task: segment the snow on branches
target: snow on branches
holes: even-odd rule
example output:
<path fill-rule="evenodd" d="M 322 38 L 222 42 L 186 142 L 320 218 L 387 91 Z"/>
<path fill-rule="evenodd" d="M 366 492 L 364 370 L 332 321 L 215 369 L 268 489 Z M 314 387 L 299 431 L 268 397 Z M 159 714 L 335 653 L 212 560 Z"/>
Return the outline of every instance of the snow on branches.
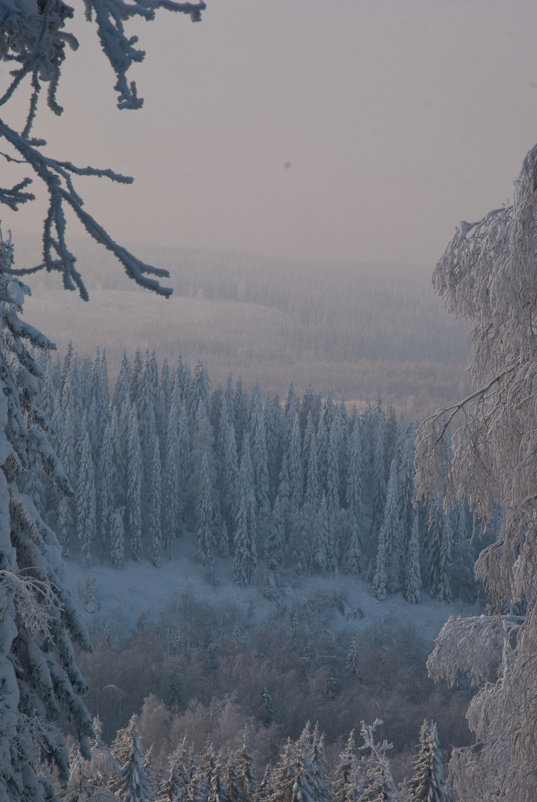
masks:
<path fill-rule="evenodd" d="M 0 60 L 13 65 L 8 84 L 0 95 L 0 107 L 5 106 L 28 77 L 30 84 L 27 117 L 22 131 L 17 131 L 0 118 L 0 139 L 7 143 L 9 151 L 0 154 L 8 162 L 21 165 L 23 169 L 28 168 L 48 192 L 48 207 L 43 223 L 42 264 L 19 271 L 25 273 L 41 269 L 61 271 L 65 289 L 77 289 L 84 300 L 88 297 L 82 277 L 75 267 L 76 258 L 67 245 L 65 212 L 68 207 L 92 237 L 111 252 L 122 264 L 128 276 L 141 285 L 167 297 L 172 291 L 160 285 L 158 279 L 168 277 L 168 271 L 146 264 L 114 241 L 108 233 L 83 207 L 83 199 L 74 187 L 73 178 L 83 176 L 104 177 L 118 183 L 131 183 L 133 179 L 108 169 L 78 166 L 46 155 L 43 149 L 47 143 L 42 139 L 34 137 L 32 133 L 43 85 L 47 85 L 46 105 L 58 116 L 63 110 L 56 98 L 68 44 L 73 50 L 78 47 L 78 39 L 65 27 L 74 15 L 74 8 L 59 0 L 0 0 Z M 142 105 L 134 82 L 127 82 L 127 73 L 132 64 L 143 60 L 145 53 L 136 47 L 137 37 L 127 35 L 123 22 L 137 17 L 152 21 L 158 8 L 189 14 L 194 22 L 199 20 L 206 3 L 181 3 L 168 0 L 85 0 L 86 18 L 95 22 L 102 49 L 115 72 L 117 80 L 115 85 L 119 109 L 136 109 Z M 35 200 L 35 194 L 28 189 L 34 179 L 25 174 L 13 187 L 0 187 L 0 201 L 16 211 L 24 204 Z"/>

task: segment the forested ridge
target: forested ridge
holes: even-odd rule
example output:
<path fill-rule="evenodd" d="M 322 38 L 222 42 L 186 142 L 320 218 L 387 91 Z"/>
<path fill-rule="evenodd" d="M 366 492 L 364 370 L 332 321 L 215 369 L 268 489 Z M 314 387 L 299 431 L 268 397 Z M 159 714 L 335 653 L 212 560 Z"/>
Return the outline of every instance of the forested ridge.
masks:
<path fill-rule="evenodd" d="M 230 371 L 250 386 L 258 382 L 263 392 L 278 393 L 283 399 L 292 380 L 301 396 L 311 383 L 324 398 L 329 392 L 363 406 L 380 392 L 386 404 L 392 404 L 410 420 L 418 419 L 451 401 L 468 386 L 464 372 L 467 349 L 466 326 L 451 320 L 431 290 L 427 271 L 404 265 L 333 264 L 302 264 L 238 253 L 196 252 L 159 246 L 139 248 L 148 257 L 158 251 L 160 264 L 169 267 L 174 293 L 168 301 L 141 293 L 111 267 L 110 260 L 82 242 L 78 247 L 88 286 L 95 303 L 91 319 L 81 316 L 77 300 L 62 293 L 54 276 L 35 277 L 35 299 L 28 299 L 27 310 L 35 324 L 49 330 L 52 338 L 63 351 L 72 339 L 78 352 L 89 354 L 106 341 L 110 374 L 118 374 L 124 349 L 132 358 L 136 347 L 152 350 L 157 342 L 159 358 L 174 363 L 179 352 L 190 365 L 201 359 L 215 383 L 224 384 Z M 29 262 L 36 256 L 30 237 L 19 249 Z"/>

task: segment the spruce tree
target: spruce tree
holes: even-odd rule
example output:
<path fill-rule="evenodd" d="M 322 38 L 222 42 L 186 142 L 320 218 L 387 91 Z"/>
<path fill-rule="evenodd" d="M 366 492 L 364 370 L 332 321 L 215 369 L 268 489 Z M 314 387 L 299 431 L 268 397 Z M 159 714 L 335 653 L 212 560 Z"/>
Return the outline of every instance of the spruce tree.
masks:
<path fill-rule="evenodd" d="M 151 484 L 149 537 L 151 549 L 151 560 L 154 566 L 158 567 L 160 565 L 162 541 L 162 527 L 161 472 L 161 466 L 159 441 L 156 437 L 154 447 L 151 475 L 152 479 Z"/>
<path fill-rule="evenodd" d="M 115 568 L 119 568 L 123 565 L 125 553 L 125 535 L 123 519 L 123 510 L 119 509 L 110 514 L 110 557 L 112 564 Z"/>
<path fill-rule="evenodd" d="M 77 495 L 77 527 L 79 547 L 86 566 L 90 564 L 92 545 L 94 541 L 96 532 L 96 500 L 95 477 L 89 433 L 87 430 L 83 442 L 78 474 Z"/>
<path fill-rule="evenodd" d="M 138 425 L 135 406 L 131 406 L 128 421 L 127 466 L 127 522 L 130 551 L 133 560 L 140 561 L 142 554 L 142 483 L 143 479 L 142 456 L 138 429 Z"/>
<path fill-rule="evenodd" d="M 386 548 L 387 578 L 387 592 L 392 594 L 402 589 L 404 561 L 402 535 L 401 511 L 399 503 L 398 470 L 398 461 L 394 457 L 391 464 L 386 496 L 386 501 L 382 526 Z"/>
<path fill-rule="evenodd" d="M 152 793 L 150 781 L 145 764 L 145 757 L 142 742 L 137 727 L 138 721 L 137 716 L 133 715 L 127 727 L 119 731 L 112 747 L 112 752 L 119 765 L 119 774 L 112 779 L 111 785 L 112 789 L 122 802 L 152 802 Z"/>
<path fill-rule="evenodd" d="M 61 558 L 58 541 L 38 513 L 30 497 L 19 490 L 19 477 L 28 471 L 41 469 L 34 455 L 39 454 L 41 467 L 61 491 L 72 495 L 72 489 L 47 439 L 48 424 L 36 402 L 41 372 L 26 343 L 37 349 L 54 347 L 49 341 L 19 317 L 27 289 L 13 274 L 13 248 L 11 242 L 0 237 L 0 355 L 3 368 L 0 380 L 0 435 L 2 459 L 0 475 L 0 683 L 2 690 L 0 709 L 0 798 L 8 800 L 32 800 L 38 802 L 55 799 L 54 792 L 38 761 L 45 754 L 65 782 L 68 771 L 68 755 L 62 738 L 54 723 L 61 711 L 67 712 L 80 739 L 82 753 L 89 758 L 88 736 L 92 734 L 91 718 L 78 695 L 87 688 L 75 664 L 71 640 L 75 640 L 84 648 L 89 648 L 88 638 L 60 572 Z"/>
<path fill-rule="evenodd" d="M 179 480 L 179 460 L 177 438 L 177 428 L 173 423 L 173 412 L 171 412 L 168 420 L 164 469 L 162 480 L 162 529 L 164 549 L 169 559 L 171 559 L 173 545 L 180 531 L 181 506 Z"/>
<path fill-rule="evenodd" d="M 96 545 L 99 556 L 102 562 L 105 554 L 110 552 L 110 535 L 111 515 L 116 503 L 117 480 L 114 449 L 114 421 L 110 420 L 106 425 L 103 436 L 99 459 L 96 486 L 97 518 Z"/>
<path fill-rule="evenodd" d="M 253 472 L 250 455 L 249 435 L 245 433 L 243 440 L 243 452 L 241 457 L 240 474 L 239 505 L 234 540 L 233 581 L 240 585 L 245 586 L 250 583 L 257 564 L 256 531 L 255 499 L 253 487 Z"/>
<path fill-rule="evenodd" d="M 358 779 L 356 752 L 354 736 L 354 731 L 351 731 L 347 740 L 345 748 L 340 754 L 336 768 L 332 788 L 332 802 L 357 802 L 360 794 L 360 785 Z"/>
<path fill-rule="evenodd" d="M 414 516 L 414 520 L 406 557 L 405 574 L 405 580 L 403 594 L 404 598 L 410 603 L 415 604 L 420 601 L 422 583 L 421 579 L 420 556 L 419 523 L 419 516 L 417 511 Z"/>
<path fill-rule="evenodd" d="M 431 596 L 442 601 L 449 601 L 451 597 L 450 573 L 452 550 L 452 538 L 449 520 L 444 511 L 442 503 L 439 499 L 432 499 L 430 503 L 425 541 L 425 566 L 426 588 Z"/>
<path fill-rule="evenodd" d="M 211 570 L 214 564 L 216 547 L 215 538 L 215 527 L 214 520 L 215 516 L 214 503 L 214 492 L 209 469 L 209 460 L 207 454 L 203 454 L 201 468 L 201 483 L 197 511 L 196 551 L 198 558 L 202 564 Z"/>
<path fill-rule="evenodd" d="M 444 783 L 442 763 L 439 746 L 437 727 L 434 721 L 424 720 L 420 730 L 418 752 L 413 763 L 414 774 L 410 780 L 406 782 L 403 794 L 403 802 L 447 802 L 448 798 Z"/>

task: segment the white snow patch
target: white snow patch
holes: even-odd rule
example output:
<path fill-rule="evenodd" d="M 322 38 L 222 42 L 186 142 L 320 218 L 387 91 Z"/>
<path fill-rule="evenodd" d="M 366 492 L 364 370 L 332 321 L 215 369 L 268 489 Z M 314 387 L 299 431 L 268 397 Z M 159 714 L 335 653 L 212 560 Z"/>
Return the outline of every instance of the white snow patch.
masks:
<path fill-rule="evenodd" d="M 307 603 L 312 609 L 322 611 L 330 630 L 339 630 L 347 627 L 359 632 L 375 626 L 388 627 L 398 624 L 411 627 L 426 641 L 432 642 L 449 616 L 467 616 L 483 613 L 482 606 L 460 602 L 440 603 L 424 595 L 422 602 L 416 605 L 408 604 L 399 593 L 380 602 L 371 595 L 367 584 L 353 576 L 341 574 L 335 578 L 307 576 L 299 577 L 274 574 L 260 566 L 251 585 L 242 589 L 231 581 L 232 560 L 219 560 L 215 566 L 213 581 L 208 579 L 206 570 L 195 558 L 189 544 L 182 540 L 180 550 L 171 560 L 164 557 L 159 569 L 146 560 L 137 563 L 129 560 L 118 570 L 109 565 L 93 564 L 85 568 L 71 560 L 66 561 L 66 576 L 87 624 L 99 628 L 108 627 L 112 632 L 123 633 L 133 630 L 142 617 L 146 622 L 167 623 L 167 615 L 172 616 L 176 601 L 184 595 L 195 601 L 213 606 L 219 610 L 226 606 L 239 609 L 252 625 L 276 614 L 281 617 Z M 87 579 L 90 574 L 95 576 L 95 613 L 84 611 Z"/>

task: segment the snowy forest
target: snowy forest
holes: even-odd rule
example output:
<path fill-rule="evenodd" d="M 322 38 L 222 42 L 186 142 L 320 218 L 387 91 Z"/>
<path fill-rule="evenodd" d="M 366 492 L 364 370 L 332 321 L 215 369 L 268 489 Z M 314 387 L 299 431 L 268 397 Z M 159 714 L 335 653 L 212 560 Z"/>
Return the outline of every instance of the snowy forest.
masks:
<path fill-rule="evenodd" d="M 108 375 L 108 348 L 57 347 L 28 320 L 24 307 L 36 274 L 54 274 L 83 301 L 90 300 L 83 259 L 78 263 L 69 234 L 74 222 L 124 270 L 129 281 L 163 299 L 172 295 L 167 268 L 152 265 L 119 244 L 87 209 L 76 185 L 87 178 L 130 184 L 130 176 L 54 157 L 37 131 L 41 110 L 58 119 L 64 111 L 58 95 L 67 54 L 79 49 L 81 6 L 57 0 L 0 0 L 0 61 L 10 67 L 0 75 L 1 202 L 8 217 L 28 204 L 42 217 L 37 262 L 21 257 L 3 214 L 0 235 L 0 802 L 473 802 L 477 799 L 533 802 L 537 785 L 537 498 L 535 487 L 537 360 L 536 344 L 537 144 L 526 154 L 512 199 L 474 223 L 460 222 L 433 274 L 433 287 L 464 325 L 449 329 L 427 301 L 422 330 L 400 308 L 401 295 L 377 283 L 362 299 L 365 320 L 356 324 L 353 310 L 366 270 L 348 280 L 349 264 L 304 288 L 304 273 L 282 262 L 275 283 L 249 267 L 216 258 L 225 276 L 190 252 L 176 286 L 207 317 L 223 320 L 265 317 L 266 328 L 243 351 L 243 363 L 254 369 L 257 344 L 270 331 L 294 335 L 276 370 L 308 353 L 324 387 L 303 389 L 305 372 L 282 393 L 230 375 L 212 386 L 204 360 L 182 359 L 174 337 L 165 342 L 161 357 L 144 343 Z M 128 71 L 146 57 L 127 28 L 165 10 L 198 24 L 207 4 L 164 0 L 85 0 L 85 17 L 116 80 L 113 89 L 119 110 L 140 110 L 144 103 Z M 359 338 L 363 348 L 354 367 L 375 363 L 363 392 L 356 377 L 347 402 L 340 390 Z M 398 408 L 371 393 L 371 383 L 387 354 L 388 386 L 405 388 Z M 465 378 L 453 382 L 468 325 L 472 334 L 471 390 Z M 420 421 L 400 413 L 424 409 L 437 397 L 449 405 Z M 336 156 L 346 126 L 337 125 L 329 152 Z M 373 329 L 375 293 L 388 309 Z M 388 233 L 384 206 L 395 192 L 389 186 L 377 232 Z M 223 349 L 250 336 L 239 328 Z M 328 365 L 340 359 L 331 393 Z M 174 93 L 188 88 L 172 69 Z M 398 199 L 397 223 L 408 203 L 406 194 Z M 457 388 L 464 396 L 459 402 L 444 401 Z M 420 235 L 433 218 L 421 215 Z M 419 343 L 409 367 L 404 356 Z M 284 274 L 289 286 L 275 289 Z"/>
<path fill-rule="evenodd" d="M 335 575 L 339 570 L 365 579 L 377 600 L 400 591 L 408 602 L 418 603 L 422 592 L 442 601 L 458 598 L 474 602 L 478 592 L 470 567 L 491 533 L 482 532 L 463 499 L 447 513 L 440 499 L 414 507 L 414 426 L 398 419 L 392 407 L 385 411 L 380 398 L 361 413 L 310 390 L 299 399 L 291 386 L 284 403 L 276 395 L 261 399 L 258 385 L 248 389 L 230 376 L 226 385 L 211 392 L 208 374 L 200 361 L 192 369 L 179 358 L 173 368 L 152 354 L 137 352 L 131 364 L 125 355 L 115 385 L 110 388 L 105 354 L 82 358 L 70 347 L 62 362 L 45 351 L 40 363 L 44 376 L 40 406 L 53 424 L 51 441 L 76 492 L 75 500 L 56 493 L 36 471 L 25 476 L 24 485 L 45 520 L 57 533 L 65 556 L 80 557 L 87 566 L 93 561 L 105 561 L 120 569 L 126 560 L 149 560 L 156 566 L 176 553 L 177 539 L 190 539 L 210 581 L 216 558 L 231 559 L 233 581 L 242 586 L 250 584 L 258 567 L 275 573 Z"/>

